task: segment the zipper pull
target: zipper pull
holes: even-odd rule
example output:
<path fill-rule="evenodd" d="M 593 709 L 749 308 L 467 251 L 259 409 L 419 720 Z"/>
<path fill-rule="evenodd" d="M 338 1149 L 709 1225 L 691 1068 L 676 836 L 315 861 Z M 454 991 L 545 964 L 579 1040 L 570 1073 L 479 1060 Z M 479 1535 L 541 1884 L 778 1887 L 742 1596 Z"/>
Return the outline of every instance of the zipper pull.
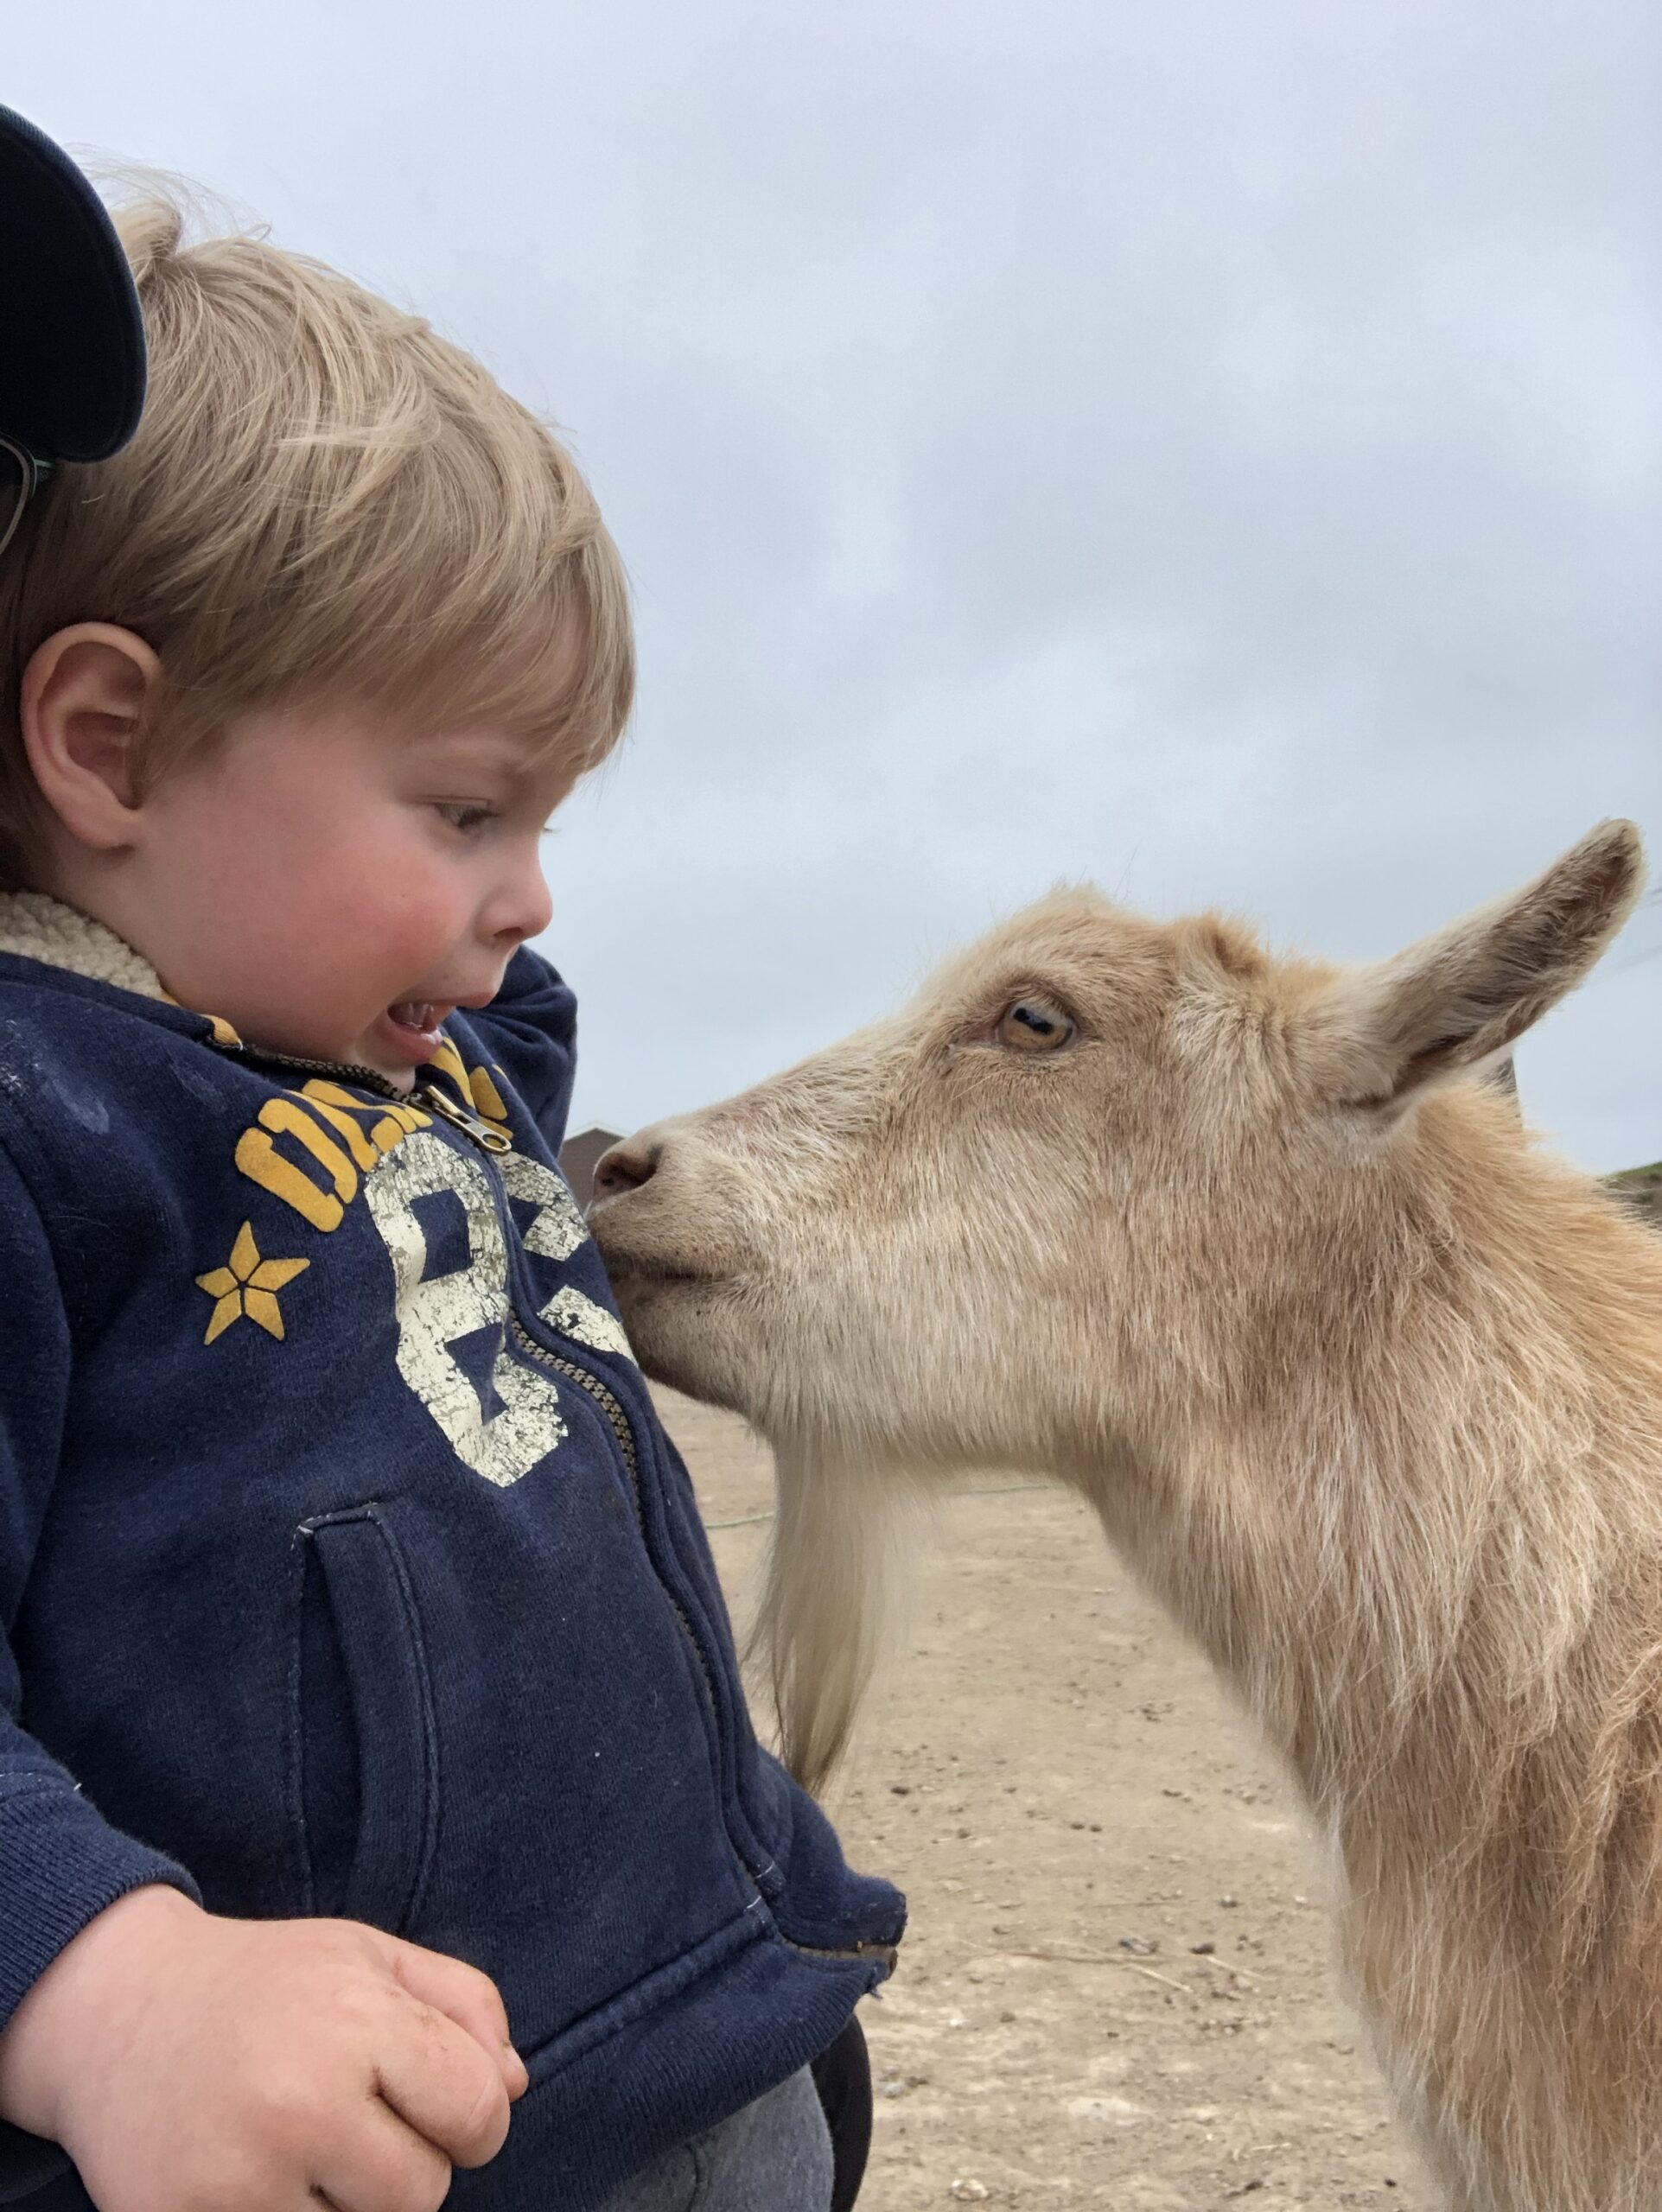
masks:
<path fill-rule="evenodd" d="M 416 1095 L 422 1105 L 461 1130 L 485 1152 L 499 1155 L 513 1150 L 512 1133 L 494 1126 L 458 1104 L 441 1085 L 430 1082 L 422 1084 Z"/>

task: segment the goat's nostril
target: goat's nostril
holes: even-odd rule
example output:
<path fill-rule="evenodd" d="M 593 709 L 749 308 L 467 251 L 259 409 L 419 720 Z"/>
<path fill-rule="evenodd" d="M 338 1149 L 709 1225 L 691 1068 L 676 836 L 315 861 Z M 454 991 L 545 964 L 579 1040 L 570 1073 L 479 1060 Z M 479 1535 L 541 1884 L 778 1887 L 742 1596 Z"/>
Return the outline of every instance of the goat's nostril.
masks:
<path fill-rule="evenodd" d="M 595 1198 L 618 1195 L 640 1187 L 650 1179 L 656 1170 L 661 1154 L 661 1147 L 655 1143 L 646 1146 L 628 1139 L 608 1150 L 596 1163 L 593 1173 L 593 1188 Z"/>

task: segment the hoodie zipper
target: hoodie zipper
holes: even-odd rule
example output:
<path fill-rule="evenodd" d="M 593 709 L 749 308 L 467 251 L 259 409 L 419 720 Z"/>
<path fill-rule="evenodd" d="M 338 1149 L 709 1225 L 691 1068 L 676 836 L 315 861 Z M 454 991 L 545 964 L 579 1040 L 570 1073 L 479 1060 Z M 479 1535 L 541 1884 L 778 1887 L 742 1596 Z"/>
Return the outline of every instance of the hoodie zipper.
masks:
<path fill-rule="evenodd" d="M 595 1375 L 570 1360 L 546 1350 L 534 1340 L 515 1315 L 510 1314 L 510 1324 L 517 1345 L 529 1358 L 577 1383 L 598 1405 L 616 1438 L 628 1474 L 637 1518 L 644 1541 L 646 1534 L 637 1450 L 628 1418 L 620 1401 Z M 665 1586 L 665 1594 L 697 1662 L 713 1719 L 717 1707 L 714 1683 L 707 1659 L 688 1616 L 672 1592 Z"/>
<path fill-rule="evenodd" d="M 402 1090 L 380 1071 L 360 1065 L 335 1063 L 323 1059 L 294 1056 L 249 1046 L 239 1040 L 233 1045 L 218 1045 L 218 1039 L 209 1039 L 220 1050 L 249 1059 L 347 1078 L 390 1098 L 408 1099 L 411 1094 Z"/>
<path fill-rule="evenodd" d="M 527 1357 L 579 1385 L 600 1408 L 615 1435 L 628 1472 L 638 1522 L 645 1543 L 646 1528 L 637 1452 L 628 1417 L 619 1400 L 595 1374 L 538 1344 L 513 1314 L 509 1320 L 517 1345 Z M 836 1950 L 802 1944 L 787 1936 L 774 1920 L 775 1931 L 786 1947 L 813 1958 L 861 1961 L 882 1957 L 893 1971 L 896 1958 L 896 1946 L 872 1942 Z M 707 1657 L 685 1610 L 660 1578 L 660 1583 L 697 1661 L 713 1721 L 717 1710 L 715 1687 Z"/>

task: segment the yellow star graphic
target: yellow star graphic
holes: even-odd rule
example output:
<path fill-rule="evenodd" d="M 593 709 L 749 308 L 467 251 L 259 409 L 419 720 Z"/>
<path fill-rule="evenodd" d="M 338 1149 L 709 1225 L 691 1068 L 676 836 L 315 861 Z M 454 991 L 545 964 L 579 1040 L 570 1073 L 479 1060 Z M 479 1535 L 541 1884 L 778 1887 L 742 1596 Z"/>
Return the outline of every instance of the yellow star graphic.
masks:
<path fill-rule="evenodd" d="M 233 1245 L 228 1265 L 195 1277 L 196 1285 L 216 1300 L 203 1342 L 211 1343 L 244 1313 L 279 1341 L 285 1334 L 283 1319 L 274 1294 L 311 1263 L 306 1259 L 261 1260 L 250 1223 L 245 1220 Z"/>

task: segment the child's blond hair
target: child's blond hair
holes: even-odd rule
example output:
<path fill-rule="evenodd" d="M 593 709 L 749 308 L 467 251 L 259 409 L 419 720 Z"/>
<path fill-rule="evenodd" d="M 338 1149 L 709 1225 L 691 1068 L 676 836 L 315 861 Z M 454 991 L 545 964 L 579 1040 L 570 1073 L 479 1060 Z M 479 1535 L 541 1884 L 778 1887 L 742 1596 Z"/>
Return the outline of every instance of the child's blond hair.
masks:
<path fill-rule="evenodd" d="M 58 628 L 94 619 L 131 628 L 159 655 L 163 677 L 139 734 L 134 770 L 140 791 L 211 744 L 230 717 L 248 709 L 324 700 L 392 708 L 426 730 L 457 718 L 524 734 L 539 752 L 590 766 L 616 742 L 633 697 L 634 658 L 625 575 L 587 484 L 558 441 L 476 362 L 411 315 L 322 265 L 245 234 L 186 244 L 180 207 L 156 195 L 117 216 L 143 303 L 150 353 L 150 393 L 137 438 L 111 461 L 63 467 L 39 497 L 0 562 L 0 880 L 26 884 L 45 817 L 18 728 L 18 690 L 30 655 Z"/>

